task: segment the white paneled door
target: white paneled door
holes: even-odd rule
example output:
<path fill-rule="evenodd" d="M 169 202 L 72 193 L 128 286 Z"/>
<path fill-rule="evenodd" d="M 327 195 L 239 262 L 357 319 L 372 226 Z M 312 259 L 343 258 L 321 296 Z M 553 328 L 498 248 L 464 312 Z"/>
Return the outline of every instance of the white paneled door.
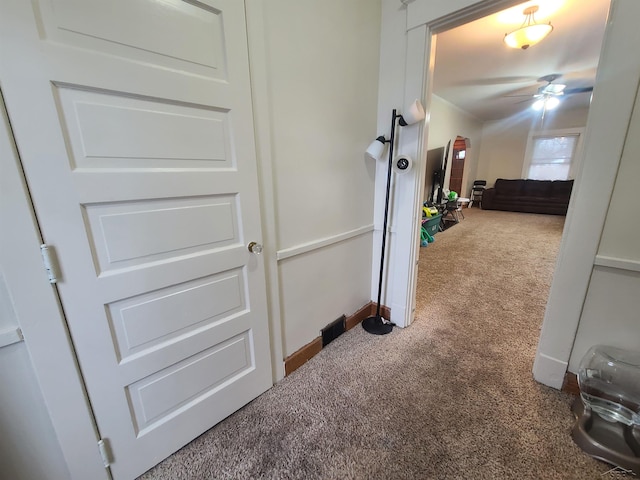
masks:
<path fill-rule="evenodd" d="M 60 265 L 59 294 L 100 435 L 107 442 L 114 479 L 129 479 L 137 476 L 269 388 L 271 377 L 263 259 L 249 252 L 246 245 L 261 238 L 244 5 L 240 0 L 0 0 L 0 81 L 40 227 L 46 242 L 54 248 Z"/>

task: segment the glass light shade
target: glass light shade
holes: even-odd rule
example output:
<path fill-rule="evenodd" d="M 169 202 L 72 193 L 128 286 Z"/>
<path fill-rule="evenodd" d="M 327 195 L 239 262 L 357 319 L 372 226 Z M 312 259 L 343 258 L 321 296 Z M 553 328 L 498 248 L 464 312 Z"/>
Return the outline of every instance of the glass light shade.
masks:
<path fill-rule="evenodd" d="M 566 85 L 562 84 L 557 84 L 549 83 L 549 84 L 543 87 L 539 93 L 554 94 L 558 95 L 561 94 L 566 87 Z"/>
<path fill-rule="evenodd" d="M 380 160 L 383 156 L 386 144 L 378 139 L 375 139 L 369 146 L 366 150 L 366 155 L 371 158 L 375 160 Z"/>
<path fill-rule="evenodd" d="M 541 109 L 550 110 L 554 109 L 560 104 L 560 100 L 557 97 L 553 96 L 548 97 L 539 99 L 534 102 L 531 106 L 532 109 L 538 111 L 543 110 Z"/>
<path fill-rule="evenodd" d="M 560 104 L 560 100 L 557 97 L 553 96 L 554 97 L 550 97 L 545 100 L 545 106 L 546 110 L 556 109 L 555 108 Z"/>
<path fill-rule="evenodd" d="M 578 378 L 581 397 L 584 403 L 606 420 L 620 422 L 626 425 L 640 425 L 640 352 L 601 345 L 597 345 L 590 348 L 579 363 Z"/>
<path fill-rule="evenodd" d="M 545 101 L 543 99 L 539 99 L 534 102 L 531 107 L 532 109 L 537 111 L 541 110 L 544 106 Z"/>
<path fill-rule="evenodd" d="M 509 47 L 514 48 L 526 49 L 540 41 L 548 35 L 553 29 L 552 24 L 532 24 L 520 28 L 504 36 L 504 41 Z"/>
<path fill-rule="evenodd" d="M 402 116 L 407 125 L 411 125 L 420 121 L 424 119 L 426 115 L 425 111 L 421 103 L 416 99 L 411 105 L 407 113 L 403 114 Z"/>

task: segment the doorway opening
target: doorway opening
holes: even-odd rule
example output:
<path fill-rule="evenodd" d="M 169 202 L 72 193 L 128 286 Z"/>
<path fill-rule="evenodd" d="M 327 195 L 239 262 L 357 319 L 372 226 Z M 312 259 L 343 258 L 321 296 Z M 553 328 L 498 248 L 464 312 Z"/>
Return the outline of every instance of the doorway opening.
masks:
<path fill-rule="evenodd" d="M 562 18 L 566 15 L 574 15 L 579 9 L 575 1 L 566 1 L 562 9 L 549 17 L 557 29 L 552 36 L 527 51 L 514 51 L 499 42 L 480 53 L 481 41 L 492 31 L 489 25 L 495 25 L 501 12 L 434 35 L 432 42 L 436 43 L 431 104 L 431 117 L 426 150 L 432 150 L 446 145 L 450 140 L 454 144 L 448 162 L 450 166 L 444 177 L 444 189 L 457 191 L 461 197 L 470 197 L 474 180 L 485 180 L 489 189 L 498 178 L 522 179 L 527 141 L 532 132 L 584 127 L 587 121 L 590 99 L 590 88 L 594 83 L 609 6 L 608 0 L 591 3 L 594 9 L 582 20 L 569 21 Z M 547 82 L 537 81 L 551 73 L 558 73 L 566 90 L 583 89 L 582 93 L 561 98 L 561 108 L 554 111 L 535 112 L 531 107 Z M 565 35 L 571 35 L 571 28 L 580 25 L 586 29 L 584 22 L 593 22 L 597 40 L 593 45 L 581 45 L 585 48 L 584 58 L 579 55 L 580 47 L 562 44 Z M 455 140 L 468 138 L 475 148 L 456 152 Z M 428 284 L 417 281 L 418 310 Z M 443 240 L 454 244 L 456 228 L 451 230 Z M 546 306 L 548 289 L 535 294 L 544 296 L 541 300 Z M 535 2 L 527 2 L 508 10 L 520 10 Z M 456 161 L 464 165 L 460 174 L 453 169 Z M 420 258 L 428 257 L 430 250 L 421 248 Z M 485 238 L 485 248 L 493 248 L 490 238 Z M 525 219 L 534 214 L 512 213 Z M 474 209 L 476 215 L 486 214 L 481 209 Z M 508 287 L 495 292 L 508 293 Z M 420 261 L 418 277 L 424 265 Z M 562 35 L 558 35 L 561 25 L 564 29 Z M 537 331 L 539 324 L 530 327 Z M 572 168 L 575 179 L 577 168 Z M 491 266 L 500 269 L 500 263 Z"/>
<path fill-rule="evenodd" d="M 462 191 L 464 169 L 467 150 L 468 139 L 458 135 L 453 143 L 452 162 L 449 183 L 449 190 L 455 192 L 460 196 L 464 196 Z"/>

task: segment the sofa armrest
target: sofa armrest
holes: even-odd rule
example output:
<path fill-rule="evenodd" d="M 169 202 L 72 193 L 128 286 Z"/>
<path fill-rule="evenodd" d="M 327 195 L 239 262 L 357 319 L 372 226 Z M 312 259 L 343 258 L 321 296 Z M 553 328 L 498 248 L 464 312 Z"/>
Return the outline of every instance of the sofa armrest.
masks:
<path fill-rule="evenodd" d="M 493 209 L 494 198 L 496 193 L 496 192 L 495 188 L 489 188 L 484 190 L 482 196 L 481 205 L 482 209 L 484 209 L 488 210 Z"/>

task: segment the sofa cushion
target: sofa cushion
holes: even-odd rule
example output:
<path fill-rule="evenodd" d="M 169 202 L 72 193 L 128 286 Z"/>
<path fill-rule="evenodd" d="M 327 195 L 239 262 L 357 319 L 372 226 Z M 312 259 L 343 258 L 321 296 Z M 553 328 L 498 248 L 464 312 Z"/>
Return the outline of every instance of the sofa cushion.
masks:
<path fill-rule="evenodd" d="M 504 179 L 500 178 L 496 180 L 494 187 L 497 195 L 507 195 L 511 196 L 520 195 L 522 191 L 525 180 L 521 179 Z"/>
<path fill-rule="evenodd" d="M 566 215 L 573 181 L 561 181 L 527 180 L 519 179 L 515 180 L 497 179 L 494 188 L 486 189 L 483 194 L 482 208 L 489 210 L 503 210 L 521 212 Z"/>
<path fill-rule="evenodd" d="M 570 197 L 571 193 L 574 181 L 575 180 L 557 180 L 552 182 L 551 189 L 551 196 L 556 197 Z"/>
<path fill-rule="evenodd" d="M 535 197 L 547 197 L 551 195 L 551 187 L 553 182 L 549 180 L 525 180 L 523 188 L 521 195 Z"/>

